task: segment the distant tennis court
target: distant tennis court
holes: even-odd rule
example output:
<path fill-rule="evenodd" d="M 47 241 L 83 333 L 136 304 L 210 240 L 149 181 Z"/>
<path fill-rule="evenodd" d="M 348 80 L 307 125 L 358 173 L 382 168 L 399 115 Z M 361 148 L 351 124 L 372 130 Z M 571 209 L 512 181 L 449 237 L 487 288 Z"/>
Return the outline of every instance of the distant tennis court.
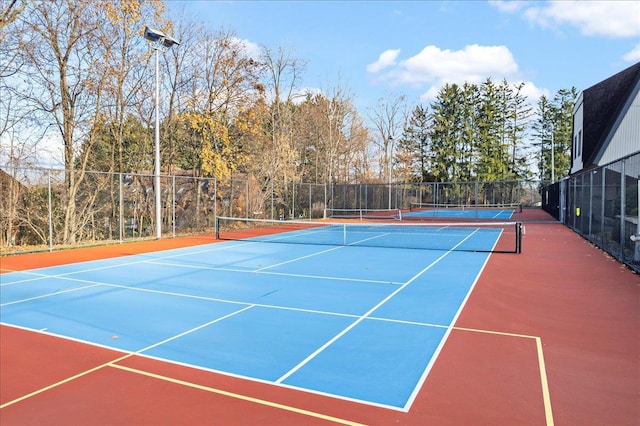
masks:
<path fill-rule="evenodd" d="M 481 204 L 483 205 L 471 204 L 467 205 L 461 204 L 414 203 L 412 203 L 409 212 L 403 213 L 403 216 L 407 218 L 446 218 L 475 219 L 488 220 L 492 219 L 507 220 L 512 220 L 517 214 L 522 212 L 522 208 L 521 204 Z"/>
<path fill-rule="evenodd" d="M 338 208 L 327 208 L 324 212 L 326 217 L 334 219 L 386 220 L 400 220 L 441 219 L 445 220 L 458 219 L 480 221 L 499 220 L 504 221 L 515 220 L 522 211 L 522 205 L 518 203 L 504 204 L 462 204 L 440 203 L 410 203 L 410 211 L 404 211 L 400 209 Z"/>

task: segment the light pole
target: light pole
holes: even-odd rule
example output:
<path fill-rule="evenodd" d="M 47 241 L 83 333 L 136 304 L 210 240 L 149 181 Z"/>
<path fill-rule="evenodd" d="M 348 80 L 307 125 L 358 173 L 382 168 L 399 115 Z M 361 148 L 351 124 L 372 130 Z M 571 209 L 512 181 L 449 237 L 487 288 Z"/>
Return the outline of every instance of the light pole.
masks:
<path fill-rule="evenodd" d="M 551 131 L 551 183 L 554 183 L 556 180 L 556 170 L 555 172 L 556 166 L 554 156 L 554 151 L 553 134 L 554 132 L 553 123 L 549 123 L 545 125 L 545 128 Z"/>
<path fill-rule="evenodd" d="M 550 123 L 551 137 L 551 180 L 553 184 L 555 181 L 555 171 L 554 150 L 554 127 L 553 123 Z"/>
<path fill-rule="evenodd" d="M 178 41 L 160 31 L 145 26 L 144 34 L 144 38 L 149 41 L 151 48 L 155 50 L 155 142 L 154 171 L 155 203 L 156 233 L 156 238 L 161 239 L 161 231 L 162 220 L 161 211 L 161 199 L 160 176 L 160 143 L 159 138 L 160 130 L 159 107 L 159 88 L 160 84 L 159 75 L 159 56 L 160 50 L 166 51 L 174 45 L 180 45 Z"/>
<path fill-rule="evenodd" d="M 388 139 L 389 139 L 389 146 L 388 169 L 388 199 L 389 197 L 388 204 L 388 209 L 391 210 L 392 201 L 391 203 L 392 193 L 391 185 L 392 181 L 392 166 L 393 144 L 393 136 L 390 135 Z"/>

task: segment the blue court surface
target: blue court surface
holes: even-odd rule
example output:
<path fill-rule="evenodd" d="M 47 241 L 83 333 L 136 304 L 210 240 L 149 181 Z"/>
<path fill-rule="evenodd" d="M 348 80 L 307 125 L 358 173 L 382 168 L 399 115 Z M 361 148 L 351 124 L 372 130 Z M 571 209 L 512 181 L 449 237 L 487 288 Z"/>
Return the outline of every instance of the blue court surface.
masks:
<path fill-rule="evenodd" d="M 512 218 L 516 210 L 510 208 L 480 209 L 475 209 L 471 208 L 467 209 L 453 208 L 436 208 L 432 209 L 419 210 L 403 213 L 403 216 L 408 217 L 418 218 L 422 217 L 427 218 L 432 218 L 436 217 L 445 218 L 482 219 L 500 219 L 507 220 Z"/>
<path fill-rule="evenodd" d="M 490 254 L 486 253 L 370 247 L 232 241 L 221 243 L 0 275 L 0 311 L 2 323 L 37 330 L 59 336 L 212 371 L 397 410 L 407 411 L 435 361 Z"/>

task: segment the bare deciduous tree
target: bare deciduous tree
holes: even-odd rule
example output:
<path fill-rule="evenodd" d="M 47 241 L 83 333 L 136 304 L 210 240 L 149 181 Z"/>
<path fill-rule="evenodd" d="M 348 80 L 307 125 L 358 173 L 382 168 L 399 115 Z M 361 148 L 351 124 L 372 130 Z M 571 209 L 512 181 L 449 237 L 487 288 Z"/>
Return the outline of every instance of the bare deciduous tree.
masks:
<path fill-rule="evenodd" d="M 378 104 L 370 110 L 368 116 L 375 129 L 374 143 L 378 149 L 380 157 L 380 166 L 379 175 L 381 180 L 388 182 L 392 182 L 393 164 L 393 153 L 396 142 L 396 138 L 400 137 L 406 118 L 406 98 L 402 96 L 391 96 L 379 99 Z"/>

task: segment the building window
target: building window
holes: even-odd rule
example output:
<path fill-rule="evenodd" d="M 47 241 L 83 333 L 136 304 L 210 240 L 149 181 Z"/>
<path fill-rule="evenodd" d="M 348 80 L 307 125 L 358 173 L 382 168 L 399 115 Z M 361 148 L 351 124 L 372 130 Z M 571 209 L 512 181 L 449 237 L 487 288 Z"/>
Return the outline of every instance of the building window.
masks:
<path fill-rule="evenodd" d="M 578 156 L 581 156 L 582 146 L 582 130 L 580 130 L 578 134 Z"/>
<path fill-rule="evenodd" d="M 578 138 L 577 135 L 574 135 L 573 144 L 573 158 L 576 159 L 577 157 L 577 142 Z"/>

